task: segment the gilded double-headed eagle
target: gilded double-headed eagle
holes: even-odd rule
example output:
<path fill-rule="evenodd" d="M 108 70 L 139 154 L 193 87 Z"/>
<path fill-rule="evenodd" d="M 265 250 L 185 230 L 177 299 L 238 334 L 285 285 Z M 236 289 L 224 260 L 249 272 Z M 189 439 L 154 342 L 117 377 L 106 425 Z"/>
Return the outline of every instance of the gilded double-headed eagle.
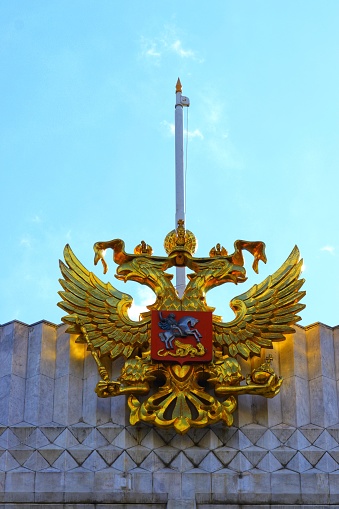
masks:
<path fill-rule="evenodd" d="M 271 349 L 275 341 L 285 340 L 285 334 L 294 333 L 293 324 L 300 320 L 298 314 L 305 306 L 299 302 L 306 293 L 300 290 L 304 280 L 300 278 L 302 262 L 299 258 L 299 249 L 295 247 L 283 265 L 272 275 L 231 301 L 230 306 L 235 314 L 233 321 L 225 323 L 206 302 L 207 291 L 227 282 L 238 284 L 246 281 L 243 251 L 247 251 L 254 256 L 253 268 L 257 273 L 259 260 L 266 263 L 265 246 L 263 242 L 236 241 L 234 253 L 229 255 L 224 247 L 217 244 L 205 259 L 194 257 L 196 242 L 194 235 L 179 222 L 178 228 L 169 233 L 165 239 L 166 257 L 153 256 L 151 247 L 142 241 L 131 254 L 126 252 L 124 242 L 120 239 L 94 244 L 95 264 L 101 261 L 107 273 L 107 264 L 104 258 L 106 249 L 113 248 L 113 258 L 117 265 L 115 278 L 124 281 L 135 281 L 151 288 L 155 295 L 155 302 L 148 306 L 148 311 L 141 314 L 139 321 L 132 320 L 128 313 L 133 301 L 131 296 L 118 290 L 109 283 L 105 283 L 81 264 L 67 244 L 64 251 L 65 262 L 59 262 L 63 277 L 60 281 L 64 291 L 59 292 L 63 300 L 58 305 L 68 313 L 62 320 L 69 325 L 67 332 L 78 335 L 76 341 L 86 343 L 96 362 L 101 378 L 95 390 L 100 397 L 128 395 L 131 424 L 146 421 L 163 428 L 173 427 L 178 433 L 186 433 L 190 427 L 201 427 L 221 420 L 228 425 L 232 424 L 236 401 L 235 396 L 246 393 L 272 397 L 279 392 L 282 381 L 273 371 L 270 357 L 245 378 L 236 357 L 260 356 L 263 349 Z M 170 344 L 170 349 L 161 346 L 156 355 L 151 347 L 157 344 L 151 328 L 165 312 L 177 325 L 175 314 L 184 315 L 186 325 L 193 321 L 191 314 L 212 316 L 210 344 L 214 350 L 201 344 L 199 331 L 195 334 L 197 342 L 193 344 L 181 337 Z M 166 271 L 174 266 L 187 267 L 191 270 L 184 293 L 180 298 L 172 282 L 172 275 Z M 110 380 L 102 358 L 116 359 L 123 356 L 125 362 L 118 380 Z M 139 400 L 137 396 L 148 394 L 156 378 L 155 392 L 145 400 Z M 200 321 L 194 318 L 194 325 Z"/>

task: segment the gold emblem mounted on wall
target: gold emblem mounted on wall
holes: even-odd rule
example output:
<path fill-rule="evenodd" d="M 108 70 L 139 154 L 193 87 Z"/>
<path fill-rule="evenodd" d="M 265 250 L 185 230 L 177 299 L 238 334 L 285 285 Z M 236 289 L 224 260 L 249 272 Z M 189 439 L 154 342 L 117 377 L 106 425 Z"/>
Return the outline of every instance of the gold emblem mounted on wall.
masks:
<path fill-rule="evenodd" d="M 164 428 L 173 428 L 182 435 L 192 427 L 202 427 L 221 421 L 230 426 L 233 422 L 233 413 L 236 408 L 236 395 L 255 394 L 270 398 L 279 392 L 282 381 L 271 367 L 272 356 L 268 356 L 261 365 L 244 377 L 236 356 L 247 359 L 251 356 L 261 356 L 262 349 L 273 348 L 273 342 L 285 340 L 284 334 L 294 333 L 292 325 L 300 319 L 298 314 L 305 306 L 299 302 L 306 293 L 300 290 L 304 280 L 300 278 L 302 262 L 299 258 L 299 249 L 295 247 L 283 265 L 270 277 L 229 302 L 236 318 L 225 324 L 206 303 L 206 295 L 209 290 L 228 282 L 237 284 L 246 281 L 243 252 L 247 251 L 254 256 L 253 268 L 257 273 L 259 261 L 266 262 L 264 242 L 235 241 L 235 252 L 230 256 L 222 245 L 216 244 L 205 259 L 194 257 L 196 238 L 179 220 L 178 228 L 167 235 L 164 244 L 167 257 L 153 256 L 151 247 L 142 241 L 131 254 L 126 252 L 124 242 L 120 239 L 94 244 L 95 265 L 101 260 L 106 274 L 108 268 L 104 256 L 107 248 L 113 248 L 113 258 L 117 265 L 116 278 L 125 282 L 131 280 L 148 286 L 155 294 L 156 300 L 141 317 L 140 321 L 131 320 L 127 312 L 133 301 L 132 297 L 103 282 L 79 262 L 68 245 L 64 249 L 65 264 L 60 262 L 63 277 L 60 281 L 64 291 L 59 292 L 63 300 L 58 305 L 68 313 L 62 320 L 69 325 L 67 332 L 78 335 L 77 342 L 86 343 L 94 358 L 101 378 L 95 389 L 99 397 L 128 396 L 131 425 L 143 421 Z M 191 271 L 183 296 L 179 297 L 171 281 L 173 276 L 166 271 L 173 266 L 188 267 Z M 117 380 L 110 380 L 106 359 L 114 361 L 123 356 L 125 363 Z"/>

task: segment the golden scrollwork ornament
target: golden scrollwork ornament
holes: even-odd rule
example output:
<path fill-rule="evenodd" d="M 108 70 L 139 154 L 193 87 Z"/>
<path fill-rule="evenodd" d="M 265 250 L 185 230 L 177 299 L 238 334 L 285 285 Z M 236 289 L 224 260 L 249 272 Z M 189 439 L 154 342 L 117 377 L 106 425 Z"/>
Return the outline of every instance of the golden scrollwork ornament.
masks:
<path fill-rule="evenodd" d="M 68 313 L 62 320 L 69 326 L 67 332 L 77 335 L 77 342 L 86 343 L 96 363 L 101 378 L 95 389 L 98 397 L 113 397 L 127 394 L 131 425 L 143 421 L 162 428 L 173 428 L 182 435 L 192 427 L 202 427 L 221 421 L 230 426 L 233 422 L 233 413 L 237 406 L 236 395 L 253 394 L 271 398 L 279 392 L 282 382 L 271 367 L 272 355 L 245 377 L 242 373 L 237 356 L 247 359 L 252 356 L 260 356 L 263 349 L 273 348 L 273 342 L 285 340 L 285 334 L 294 333 L 292 325 L 301 319 L 298 314 L 305 306 L 299 302 L 306 293 L 300 290 L 304 281 L 300 277 L 302 262 L 299 258 L 299 249 L 295 247 L 283 265 L 270 277 L 229 302 L 236 318 L 225 324 L 206 302 L 206 295 L 209 290 L 228 282 L 237 284 L 246 281 L 243 251 L 247 251 L 254 256 L 253 268 L 257 273 L 259 260 L 266 263 L 265 246 L 263 242 L 236 241 L 231 256 L 222 245 L 216 244 L 205 258 L 194 257 L 197 244 L 194 234 L 185 229 L 181 220 L 176 228 L 165 237 L 166 257 L 153 256 L 151 247 L 142 240 L 132 254 L 126 253 L 124 242 L 120 239 L 94 244 L 94 263 L 102 262 L 105 274 L 109 270 L 104 257 L 107 248 L 113 249 L 113 259 L 117 265 L 116 277 L 124 282 L 131 280 L 147 286 L 155 293 L 156 300 L 141 317 L 140 321 L 131 320 L 127 312 L 132 303 L 132 297 L 101 281 L 94 273 L 87 270 L 75 256 L 68 244 L 64 251 L 65 262 L 59 262 L 63 278 L 60 282 L 64 290 L 59 292 L 62 300 L 58 305 Z M 179 297 L 171 281 L 173 276 L 167 270 L 175 266 L 188 267 L 191 271 L 183 296 Z M 125 361 L 119 377 L 111 381 L 103 361 L 105 357 L 114 360 L 122 356 Z"/>

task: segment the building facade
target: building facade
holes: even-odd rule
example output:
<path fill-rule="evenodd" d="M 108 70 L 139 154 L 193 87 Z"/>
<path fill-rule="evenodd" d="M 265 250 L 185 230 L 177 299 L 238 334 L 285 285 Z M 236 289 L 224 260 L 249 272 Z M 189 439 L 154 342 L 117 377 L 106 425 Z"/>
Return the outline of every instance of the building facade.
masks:
<path fill-rule="evenodd" d="M 65 331 L 65 326 L 42 321 L 32 325 L 14 321 L 0 326 L 0 508 L 43 508 L 51 505 L 55 509 L 151 508 L 156 509 L 214 509 L 229 508 L 278 509 L 339 507 L 339 416 L 338 412 L 339 376 L 339 326 L 332 328 L 318 322 L 306 327 L 296 326 L 296 333 L 264 354 L 272 353 L 274 370 L 284 378 L 280 394 L 272 399 L 247 395 L 239 397 L 232 428 L 221 424 L 193 430 L 182 436 L 171 430 L 164 430 L 142 423 L 131 427 L 125 397 L 99 399 L 94 391 L 98 378 L 96 366 L 85 345 L 78 344 Z M 248 373 L 264 359 L 255 358 L 248 362 L 240 361 L 243 373 Z M 110 368 L 112 375 L 120 373 L 122 359 Z"/>

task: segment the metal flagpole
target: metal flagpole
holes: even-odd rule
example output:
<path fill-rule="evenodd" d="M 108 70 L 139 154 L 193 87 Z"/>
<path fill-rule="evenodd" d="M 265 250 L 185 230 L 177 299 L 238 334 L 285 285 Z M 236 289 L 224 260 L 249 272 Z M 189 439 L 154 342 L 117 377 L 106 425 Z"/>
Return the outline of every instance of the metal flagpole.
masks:
<path fill-rule="evenodd" d="M 179 77 L 176 84 L 175 122 L 175 175 L 176 197 L 175 229 L 177 229 L 179 220 L 183 220 L 186 228 L 186 215 L 185 192 L 184 158 L 183 139 L 183 107 L 188 107 L 190 103 L 189 99 L 182 95 L 182 87 Z M 176 287 L 179 297 L 182 297 L 186 284 L 186 272 L 184 267 L 176 267 Z"/>

